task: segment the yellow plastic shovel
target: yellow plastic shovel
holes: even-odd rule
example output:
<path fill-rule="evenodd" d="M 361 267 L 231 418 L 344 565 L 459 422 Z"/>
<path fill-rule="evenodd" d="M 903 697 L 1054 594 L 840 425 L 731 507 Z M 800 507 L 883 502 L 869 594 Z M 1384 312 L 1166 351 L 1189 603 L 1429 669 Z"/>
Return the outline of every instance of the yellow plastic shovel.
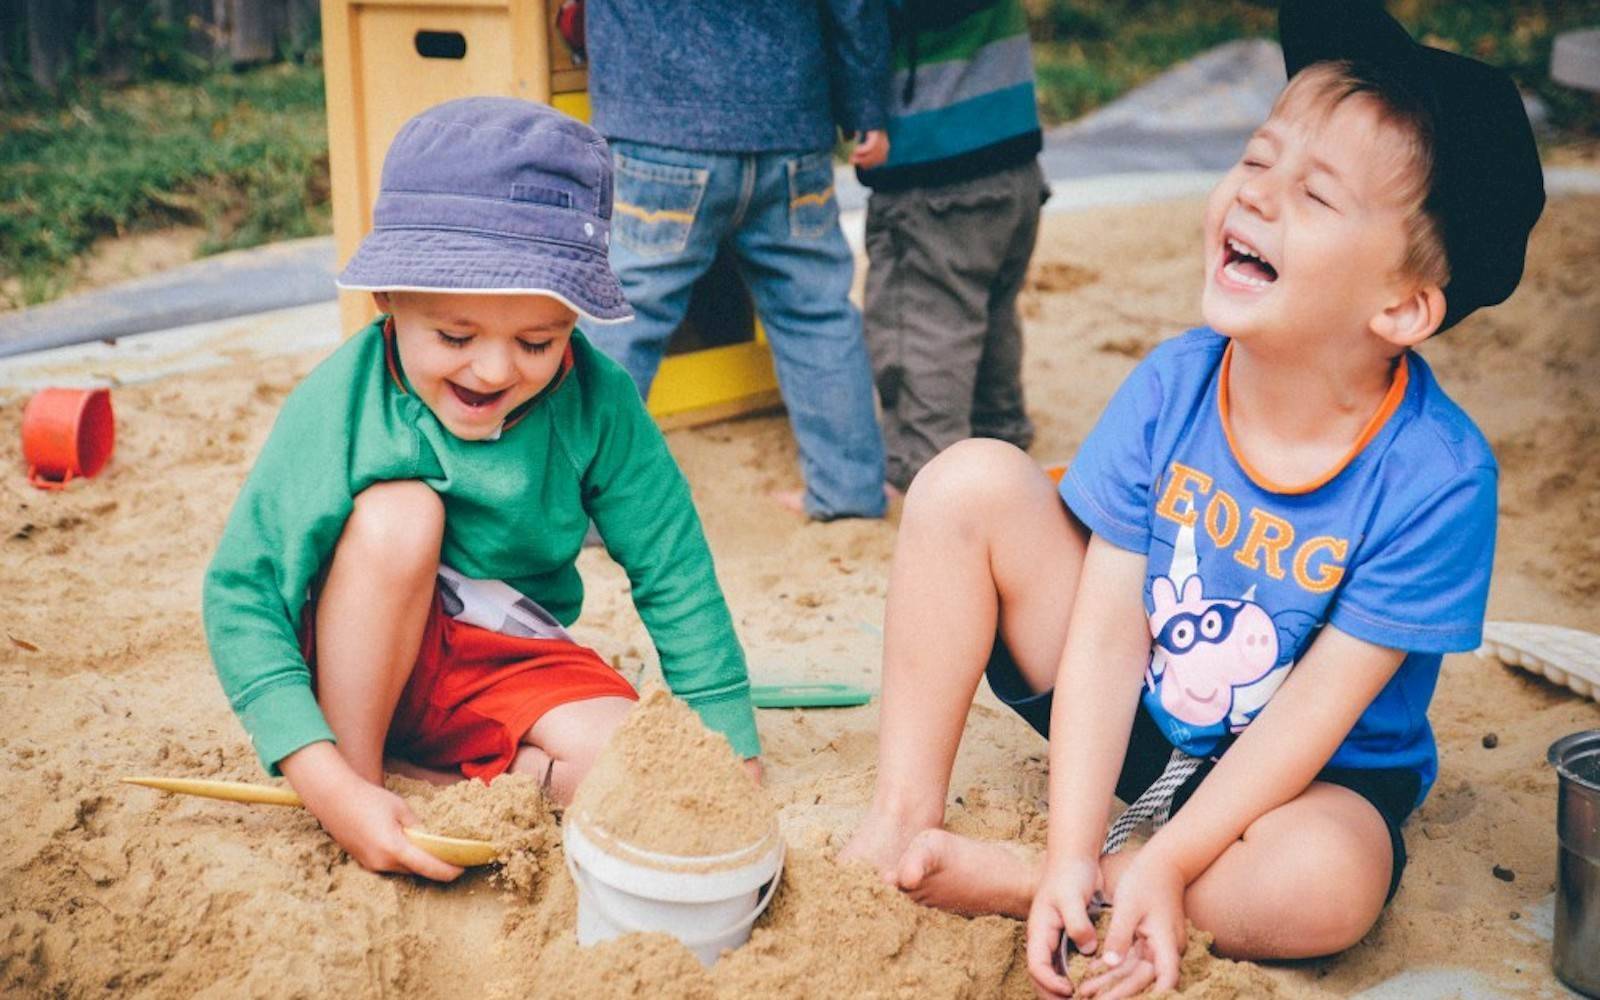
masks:
<path fill-rule="evenodd" d="M 302 807 L 304 803 L 291 788 L 228 781 L 137 776 L 121 778 L 123 782 L 169 792 L 244 803 Z M 412 843 L 440 860 L 463 867 L 481 866 L 495 861 L 503 851 L 495 844 L 488 841 L 435 835 L 416 828 L 405 828 L 404 833 Z"/>

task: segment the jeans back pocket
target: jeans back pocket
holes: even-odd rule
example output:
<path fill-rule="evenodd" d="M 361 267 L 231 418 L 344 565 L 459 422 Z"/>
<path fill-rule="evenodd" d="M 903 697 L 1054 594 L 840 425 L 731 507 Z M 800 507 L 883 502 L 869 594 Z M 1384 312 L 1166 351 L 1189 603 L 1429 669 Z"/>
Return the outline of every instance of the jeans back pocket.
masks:
<path fill-rule="evenodd" d="M 812 240 L 823 235 L 837 225 L 839 211 L 834 189 L 834 168 L 831 152 L 819 151 L 802 155 L 787 162 L 790 198 L 789 215 L 791 237 Z"/>
<path fill-rule="evenodd" d="M 685 249 L 709 179 L 709 169 L 657 163 L 614 151 L 615 187 L 612 228 L 618 242 L 641 255 L 658 255 L 681 252 Z"/>

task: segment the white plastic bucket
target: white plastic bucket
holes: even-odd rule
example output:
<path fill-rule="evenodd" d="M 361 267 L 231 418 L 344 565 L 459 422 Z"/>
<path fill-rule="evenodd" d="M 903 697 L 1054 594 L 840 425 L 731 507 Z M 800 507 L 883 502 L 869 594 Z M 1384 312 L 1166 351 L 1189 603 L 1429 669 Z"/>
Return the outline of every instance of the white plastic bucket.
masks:
<path fill-rule="evenodd" d="M 578 890 L 577 930 L 579 945 L 588 946 L 633 932 L 665 932 L 679 939 L 706 967 L 714 964 L 724 949 L 736 948 L 748 940 L 754 922 L 770 903 L 781 876 L 785 842 L 776 830 L 751 847 L 725 855 L 709 857 L 681 857 L 645 851 L 630 845 L 599 844 L 569 812 L 563 831 L 566 864 Z"/>

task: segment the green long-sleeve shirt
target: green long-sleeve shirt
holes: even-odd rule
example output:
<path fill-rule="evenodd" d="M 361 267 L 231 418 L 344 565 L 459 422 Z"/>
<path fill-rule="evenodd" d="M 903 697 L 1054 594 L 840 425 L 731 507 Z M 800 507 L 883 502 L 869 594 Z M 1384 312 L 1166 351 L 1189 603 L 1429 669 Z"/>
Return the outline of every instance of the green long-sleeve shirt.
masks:
<path fill-rule="evenodd" d="M 446 512 L 441 561 L 471 578 L 503 580 L 569 625 L 579 616 L 584 592 L 575 564 L 591 517 L 612 556 L 628 573 L 636 607 L 657 648 L 666 682 L 744 757 L 759 754 L 746 665 L 685 480 L 625 372 L 574 331 L 572 367 L 494 441 L 465 441 L 451 434 L 405 384 L 397 359 L 390 358 L 379 320 L 356 335 L 310 373 L 288 398 L 234 506 L 203 586 L 207 639 L 223 688 L 269 774 L 293 751 L 333 736 L 315 700 L 298 638 L 310 589 L 331 555 L 357 494 L 378 481 L 420 480 L 440 494 Z"/>

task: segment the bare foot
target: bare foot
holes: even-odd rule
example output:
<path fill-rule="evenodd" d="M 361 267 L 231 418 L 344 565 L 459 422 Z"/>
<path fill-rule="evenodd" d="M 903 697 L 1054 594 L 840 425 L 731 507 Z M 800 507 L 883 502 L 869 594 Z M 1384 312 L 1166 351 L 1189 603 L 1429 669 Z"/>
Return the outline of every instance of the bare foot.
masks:
<path fill-rule="evenodd" d="M 922 832 L 929 829 L 929 824 L 898 822 L 870 810 L 837 858 L 840 863 L 863 862 L 871 865 L 888 884 L 896 884 L 898 865 L 909 844 Z"/>
<path fill-rule="evenodd" d="M 400 758 L 386 757 L 384 761 L 384 768 L 386 772 L 440 786 L 454 784 L 463 780 L 463 776 L 458 772 L 449 772 L 425 767 Z"/>
<path fill-rule="evenodd" d="M 805 516 L 804 500 L 805 492 L 802 488 L 798 490 L 773 490 L 768 493 L 769 498 L 779 506 L 798 515 Z"/>
<path fill-rule="evenodd" d="M 899 887 L 920 903 L 968 916 L 998 914 L 1026 920 L 1040 873 L 1038 860 L 1029 860 L 1002 843 L 969 839 L 939 828 L 918 833 L 901 857 L 896 875 Z"/>
<path fill-rule="evenodd" d="M 768 493 L 769 498 L 779 506 L 801 516 L 808 516 L 804 505 L 805 489 L 797 490 L 773 490 Z M 886 503 L 892 505 L 904 499 L 905 493 L 889 483 L 885 483 L 883 489 Z"/>

